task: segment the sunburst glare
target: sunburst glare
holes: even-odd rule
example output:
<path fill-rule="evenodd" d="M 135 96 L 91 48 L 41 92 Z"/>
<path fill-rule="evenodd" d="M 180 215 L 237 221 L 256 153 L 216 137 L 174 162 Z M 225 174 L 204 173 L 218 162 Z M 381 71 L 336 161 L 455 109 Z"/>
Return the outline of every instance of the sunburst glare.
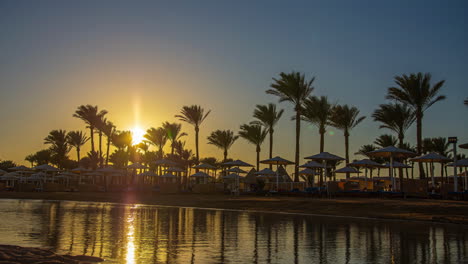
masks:
<path fill-rule="evenodd" d="M 135 127 L 131 129 L 132 137 L 132 145 L 136 145 L 140 143 L 144 140 L 145 130 L 139 127 Z"/>

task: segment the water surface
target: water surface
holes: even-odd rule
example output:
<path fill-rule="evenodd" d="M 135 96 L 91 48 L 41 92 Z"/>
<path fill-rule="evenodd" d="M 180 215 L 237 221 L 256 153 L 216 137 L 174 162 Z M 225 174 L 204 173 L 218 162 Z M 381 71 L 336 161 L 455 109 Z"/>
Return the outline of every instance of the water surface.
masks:
<path fill-rule="evenodd" d="M 468 229 L 462 226 L 433 224 L 418 222 L 386 221 L 265 213 L 261 213 L 136 205 L 63 201 L 17 200 L 0 200 L 0 244 L 10 244 L 48 248 L 62 254 L 89 255 L 105 258 L 110 262 L 121 263 L 334 263 L 468 263 Z"/>

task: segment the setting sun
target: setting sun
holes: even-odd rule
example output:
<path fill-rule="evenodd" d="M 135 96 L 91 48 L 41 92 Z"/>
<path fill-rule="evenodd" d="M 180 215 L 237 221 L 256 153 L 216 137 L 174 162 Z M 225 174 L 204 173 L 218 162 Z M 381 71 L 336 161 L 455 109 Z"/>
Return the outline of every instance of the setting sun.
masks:
<path fill-rule="evenodd" d="M 135 145 L 140 143 L 144 140 L 145 130 L 139 127 L 135 127 L 131 129 L 132 137 L 132 145 Z"/>

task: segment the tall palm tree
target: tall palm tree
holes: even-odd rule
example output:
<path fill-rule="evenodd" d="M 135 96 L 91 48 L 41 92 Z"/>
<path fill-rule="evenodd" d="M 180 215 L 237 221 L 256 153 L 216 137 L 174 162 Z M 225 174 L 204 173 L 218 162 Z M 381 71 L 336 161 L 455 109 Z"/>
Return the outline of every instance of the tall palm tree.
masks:
<path fill-rule="evenodd" d="M 95 149 L 94 146 L 94 130 L 98 121 L 104 116 L 108 113 L 105 109 L 100 111 L 98 110 L 98 106 L 94 106 L 87 104 L 89 105 L 83 105 L 79 106 L 73 115 L 73 116 L 82 120 L 89 126 L 86 126 L 90 129 L 91 145 L 91 150 L 93 153 Z"/>
<path fill-rule="evenodd" d="M 163 149 L 168 139 L 167 134 L 165 129 L 161 127 L 157 128 L 158 129 L 151 127 L 153 128 L 148 129 L 145 134 L 144 137 L 149 143 L 157 147 L 158 147 L 159 156 L 162 158 L 164 156 Z"/>
<path fill-rule="evenodd" d="M 271 103 L 267 105 L 256 105 L 256 109 L 254 111 L 253 117 L 257 119 L 249 123 L 251 124 L 263 126 L 268 131 L 270 144 L 269 149 L 269 157 L 271 160 L 273 151 L 273 139 L 274 127 L 280 119 L 284 111 L 283 109 L 277 111 L 275 104 Z M 270 165 L 270 169 L 271 167 L 273 165 Z"/>
<path fill-rule="evenodd" d="M 427 73 L 424 74 L 420 72 L 418 73 L 413 73 L 409 75 L 404 74 L 400 76 L 395 76 L 394 79 L 398 87 L 392 87 L 388 88 L 388 93 L 386 98 L 398 101 L 409 106 L 413 111 L 416 119 L 417 133 L 417 148 L 418 154 L 422 154 L 422 121 L 425 111 L 436 102 L 446 99 L 445 95 L 438 95 L 438 94 L 446 80 L 444 80 L 437 82 L 433 85 L 431 85 L 431 74 Z M 420 177 L 425 178 L 424 170 L 420 162 Z"/>
<path fill-rule="evenodd" d="M 381 104 L 378 109 L 374 112 L 372 116 L 375 119 L 373 120 L 381 123 L 380 128 L 385 128 L 389 129 L 393 131 L 397 134 L 399 142 L 400 149 L 404 143 L 404 135 L 406 131 L 413 123 L 415 119 L 414 113 L 407 105 L 396 103 L 392 104 Z"/>
<path fill-rule="evenodd" d="M 64 130 L 52 130 L 47 137 L 44 138 L 44 144 L 52 145 L 49 148 L 52 153 L 52 157 L 55 165 L 56 165 L 61 168 L 63 167 L 65 161 L 68 159 L 67 154 L 68 154 L 70 150 L 70 146 L 67 140 L 67 132 Z"/>
<path fill-rule="evenodd" d="M 392 135 L 387 134 L 383 134 L 374 140 L 374 144 L 382 148 L 390 146 L 395 146 L 397 143 L 397 139 Z"/>
<path fill-rule="evenodd" d="M 310 80 L 305 80 L 305 75 L 294 71 L 289 74 L 282 72 L 279 79 L 272 78 L 274 82 L 270 85 L 271 88 L 266 91 L 267 94 L 271 94 L 279 97 L 279 102 L 283 102 L 286 101 L 292 103 L 294 106 L 294 110 L 296 113 L 295 119 L 296 123 L 296 127 L 295 158 L 295 172 L 294 181 L 299 181 L 299 175 L 298 170 L 300 150 L 300 126 L 302 110 L 302 106 L 307 97 L 311 94 L 314 88 L 312 84 L 316 78 L 314 77 Z"/>
<path fill-rule="evenodd" d="M 333 108 L 330 120 L 330 124 L 334 127 L 338 129 L 343 130 L 345 139 L 345 156 L 346 164 L 350 163 L 349 162 L 349 135 L 350 137 L 349 131 L 355 127 L 365 119 L 365 116 L 358 117 L 360 111 L 355 107 L 351 107 L 347 105 L 337 105 Z M 347 178 L 349 178 L 349 174 L 347 174 Z"/>
<path fill-rule="evenodd" d="M 182 124 L 165 122 L 162 126 L 166 132 L 168 141 L 171 141 L 171 155 L 174 155 L 174 148 L 177 141 L 182 137 L 187 135 L 185 132 L 181 133 L 181 125 Z"/>
<path fill-rule="evenodd" d="M 110 152 L 110 147 L 112 139 L 112 137 L 115 131 L 115 126 L 111 121 L 105 120 L 105 121 L 102 127 L 101 128 L 102 132 L 103 132 L 107 139 L 106 150 L 106 158 L 105 162 L 106 166 L 108 165 Z"/>
<path fill-rule="evenodd" d="M 199 127 L 209 114 L 210 114 L 211 110 L 208 110 L 205 114 L 204 112 L 205 110 L 201 107 L 197 105 L 194 105 L 190 106 L 183 106 L 181 110 L 180 115 L 175 115 L 175 117 L 179 118 L 180 121 L 183 121 L 193 125 L 195 129 L 195 137 L 196 157 L 198 163 L 199 157 Z"/>
<path fill-rule="evenodd" d="M 77 154 L 77 161 L 80 162 L 80 151 L 81 147 L 90 139 L 81 131 L 69 131 L 67 135 L 67 140 L 69 145 L 76 148 Z"/>
<path fill-rule="evenodd" d="M 223 161 L 227 161 L 228 151 L 229 149 L 234 143 L 238 138 L 240 136 L 234 135 L 234 131 L 228 130 L 215 130 L 217 131 L 213 131 L 207 139 L 209 144 L 215 145 L 217 147 L 223 150 L 223 157 L 224 157 Z"/>
<path fill-rule="evenodd" d="M 317 97 L 315 96 L 311 96 L 306 99 L 304 103 L 302 116 L 302 120 L 308 122 L 317 126 L 319 130 L 320 138 L 320 152 L 324 152 L 324 136 L 326 132 L 326 128 L 330 121 L 331 116 L 334 105 L 329 102 L 326 96 Z"/>
<path fill-rule="evenodd" d="M 260 157 L 261 145 L 265 139 L 267 134 L 268 134 L 268 130 L 266 129 L 262 129 L 262 126 L 258 125 L 249 125 L 245 124 L 240 126 L 239 136 L 245 139 L 250 143 L 255 145 L 256 147 L 256 166 L 258 172 L 259 170 L 259 165 Z"/>

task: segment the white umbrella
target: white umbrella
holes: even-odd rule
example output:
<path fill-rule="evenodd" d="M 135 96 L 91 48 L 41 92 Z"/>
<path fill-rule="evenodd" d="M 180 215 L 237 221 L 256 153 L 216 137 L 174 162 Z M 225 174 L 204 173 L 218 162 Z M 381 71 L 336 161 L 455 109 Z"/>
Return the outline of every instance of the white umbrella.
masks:
<path fill-rule="evenodd" d="M 397 158 L 401 157 L 402 158 L 413 157 L 417 155 L 416 153 L 403 149 L 397 148 L 393 146 L 389 146 L 376 150 L 372 151 L 366 154 L 369 156 L 376 157 L 381 157 L 390 158 L 390 178 L 392 181 L 392 191 L 396 190 L 395 189 L 395 181 L 393 175 L 393 158 Z"/>
<path fill-rule="evenodd" d="M 323 169 L 327 167 L 327 161 L 334 161 L 345 160 L 345 159 L 336 155 L 326 152 L 321 152 L 321 153 L 314 155 L 306 157 L 304 158 L 307 159 L 322 161 L 323 165 Z M 328 189 L 327 170 L 328 169 L 324 169 L 324 177 L 326 181 L 327 187 L 327 192 L 328 190 Z"/>
<path fill-rule="evenodd" d="M 1 175 L 8 173 L 4 170 L 0 169 L 0 175 Z"/>
<path fill-rule="evenodd" d="M 434 162 L 438 162 L 442 163 L 445 162 L 449 162 L 451 159 L 434 152 L 433 152 L 417 157 L 409 159 L 412 161 L 421 162 L 426 162 L 430 163 L 431 173 L 431 177 L 432 185 L 433 189 L 435 187 L 434 172 L 434 168 L 433 164 Z"/>
<path fill-rule="evenodd" d="M 376 162 L 369 159 L 363 159 L 361 160 L 355 161 L 349 164 L 348 165 L 348 166 L 357 167 L 361 167 L 365 168 L 365 177 L 366 187 L 367 185 L 367 168 L 371 168 L 382 167 L 382 165 Z"/>
<path fill-rule="evenodd" d="M 232 167 L 234 166 L 239 167 L 253 167 L 253 165 L 247 163 L 241 160 L 235 160 L 233 161 L 222 163 L 223 166 Z M 237 179 L 236 182 L 237 186 L 237 190 L 239 190 L 239 184 L 240 186 L 239 179 Z"/>
<path fill-rule="evenodd" d="M 57 168 L 48 164 L 44 164 L 36 166 L 32 169 L 46 171 L 51 171 L 51 172 L 55 171 L 59 171 L 61 170 Z"/>
<path fill-rule="evenodd" d="M 335 169 L 335 173 L 360 173 L 357 169 L 350 167 L 347 166 L 336 170 Z"/>
<path fill-rule="evenodd" d="M 200 164 L 196 166 L 192 167 L 195 169 L 209 169 L 214 170 L 218 168 L 214 166 L 206 163 L 201 163 L 203 164 Z"/>
<path fill-rule="evenodd" d="M 279 191 L 279 173 L 278 169 L 279 165 L 288 165 L 293 164 L 295 163 L 278 156 L 275 157 L 270 159 L 269 159 L 261 161 L 259 162 L 263 164 L 268 164 L 275 165 L 277 166 L 276 175 L 276 183 L 277 191 Z"/>
<path fill-rule="evenodd" d="M 233 167 L 235 168 L 231 168 L 227 170 L 227 172 L 238 173 L 247 173 L 247 172 L 237 167 Z"/>
<path fill-rule="evenodd" d="M 28 171 L 32 169 L 25 166 L 21 165 L 19 166 L 8 168 L 8 170 L 15 171 Z"/>

